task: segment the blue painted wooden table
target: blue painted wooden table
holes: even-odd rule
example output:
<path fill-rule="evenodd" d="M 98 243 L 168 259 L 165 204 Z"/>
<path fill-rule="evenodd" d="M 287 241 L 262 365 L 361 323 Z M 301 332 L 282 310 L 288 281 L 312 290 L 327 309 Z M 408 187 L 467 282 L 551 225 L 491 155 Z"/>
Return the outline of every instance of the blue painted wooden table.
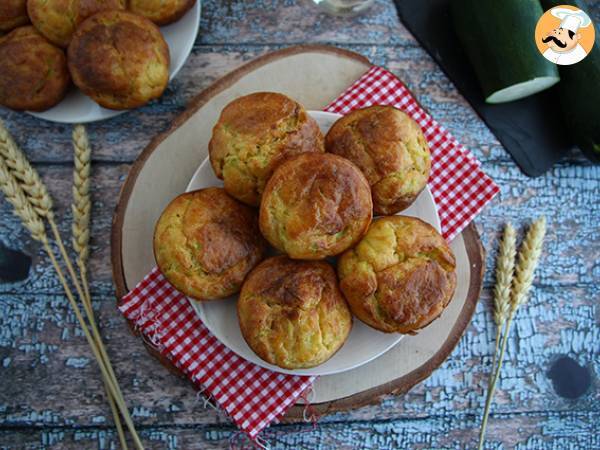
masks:
<path fill-rule="evenodd" d="M 141 342 L 130 334 L 123 318 L 116 311 L 110 272 L 108 241 L 112 215 L 119 189 L 132 162 L 154 134 L 164 130 L 192 96 L 241 63 L 272 50 L 299 43 L 327 43 L 354 50 L 387 67 L 403 79 L 425 107 L 482 161 L 484 169 L 501 185 L 501 195 L 476 219 L 491 265 L 500 226 L 509 219 L 520 226 L 534 216 L 545 214 L 549 220 L 549 235 L 529 305 L 519 311 L 491 417 L 487 448 L 548 449 L 600 449 L 600 218 L 600 166 L 591 166 L 575 151 L 544 176 L 533 180 L 525 177 L 448 80 L 398 20 L 392 1 L 378 0 L 367 16 L 351 19 L 333 19 L 310 8 L 306 2 L 289 0 L 221 1 L 204 1 L 201 30 L 188 63 L 160 101 L 141 109 L 88 127 L 94 149 L 92 293 L 105 339 L 125 395 L 147 448 L 190 449 L 226 448 L 237 439 L 236 430 L 224 415 L 204 406 L 186 381 L 172 375 L 147 353 Z M 0 283 L 0 448 L 109 449 L 118 445 L 96 365 L 47 259 L 12 216 L 5 201 L 0 202 L 0 243 L 33 256 L 31 274 L 24 282 Z M 264 435 L 274 449 L 316 448 L 321 449 L 474 448 L 480 421 L 494 337 L 490 304 L 492 274 L 488 268 L 482 297 L 470 326 L 449 359 L 432 376 L 403 397 L 388 397 L 379 404 L 325 417 L 315 427 L 301 423 L 272 426 Z M 0 116 L 41 173 L 56 201 L 63 232 L 68 233 L 72 162 L 70 127 L 43 122 L 29 116 L 2 110 Z M 598 24 L 600 3 L 595 1 L 591 12 Z"/>

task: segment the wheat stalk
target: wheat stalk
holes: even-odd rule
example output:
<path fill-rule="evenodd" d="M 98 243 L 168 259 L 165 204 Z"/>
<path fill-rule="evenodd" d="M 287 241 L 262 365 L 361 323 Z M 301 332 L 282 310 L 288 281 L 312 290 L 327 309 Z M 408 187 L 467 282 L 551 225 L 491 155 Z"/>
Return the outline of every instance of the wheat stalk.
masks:
<path fill-rule="evenodd" d="M 62 271 L 49 244 L 42 218 L 47 220 L 73 283 L 89 317 L 93 317 L 93 311 L 87 307 L 92 302 L 86 302 L 86 298 L 65 248 L 54 218 L 52 208 L 53 204 L 50 196 L 38 173 L 30 164 L 25 155 L 17 146 L 0 120 L 0 160 L 2 164 L 0 168 L 0 186 L 9 202 L 13 205 L 15 214 L 22 220 L 23 224 L 30 232 L 33 238 L 41 242 L 55 269 L 62 285 L 100 367 L 105 383 L 125 420 L 138 449 L 144 449 L 130 416 L 97 328 L 92 326 L 93 338 L 88 328 Z"/>
<path fill-rule="evenodd" d="M 72 244 L 77 256 L 76 262 L 79 270 L 84 293 L 83 305 L 94 335 L 97 339 L 101 353 L 107 364 L 108 358 L 105 352 L 103 344 L 93 312 L 87 274 L 87 262 L 90 254 L 89 247 L 91 210 L 90 188 L 91 166 L 91 149 L 85 128 L 81 125 L 75 125 L 72 136 L 74 151 L 73 196 L 73 202 L 71 206 L 73 216 L 72 233 Z M 122 449 L 127 450 L 127 445 L 123 428 L 115 403 L 105 380 L 103 380 L 105 389 Z M 109 373 L 116 383 L 116 377 L 111 367 L 108 363 Z"/>
<path fill-rule="evenodd" d="M 494 317 L 498 328 L 497 331 L 494 361 L 498 352 L 498 345 L 503 323 L 505 326 L 501 341 L 500 352 L 497 358 L 498 362 L 497 367 L 492 370 L 479 438 L 479 450 L 483 449 L 487 424 L 491 403 L 502 367 L 508 338 L 512 322 L 519 307 L 526 303 L 534 278 L 534 273 L 541 255 L 546 229 L 546 219 L 542 216 L 531 225 L 519 249 L 517 266 L 514 265 L 514 250 L 511 252 L 511 245 L 514 249 L 515 236 L 510 237 L 509 224 L 506 228 L 498 259 L 497 274 L 495 293 L 496 313 Z M 512 264 L 503 258 L 501 265 L 500 258 L 505 250 L 507 255 L 512 254 Z M 510 291 L 508 292 L 506 282 L 510 271 L 511 276 Z M 499 281 L 502 285 L 498 286 Z"/>
<path fill-rule="evenodd" d="M 511 299 L 511 288 L 514 272 L 516 248 L 516 233 L 514 228 L 510 222 L 505 225 L 504 231 L 500 245 L 496 263 L 496 271 L 495 273 L 496 281 L 494 289 L 494 321 L 496 325 L 496 333 L 495 346 L 492 363 L 492 374 L 495 367 L 499 347 L 503 328 L 510 311 Z M 492 377 L 490 377 L 490 386 L 492 381 Z"/>
<path fill-rule="evenodd" d="M 510 313 L 511 303 L 511 289 L 514 273 L 516 246 L 516 235 L 515 230 L 511 223 L 507 223 L 505 226 L 496 261 L 496 272 L 495 270 L 496 283 L 494 287 L 494 321 L 496 325 L 496 332 L 495 343 L 487 394 L 486 399 L 480 434 L 480 441 L 479 445 L 481 449 L 482 447 L 485 435 L 491 402 L 495 388 L 494 381 L 494 377 L 499 348 L 505 323 Z"/>

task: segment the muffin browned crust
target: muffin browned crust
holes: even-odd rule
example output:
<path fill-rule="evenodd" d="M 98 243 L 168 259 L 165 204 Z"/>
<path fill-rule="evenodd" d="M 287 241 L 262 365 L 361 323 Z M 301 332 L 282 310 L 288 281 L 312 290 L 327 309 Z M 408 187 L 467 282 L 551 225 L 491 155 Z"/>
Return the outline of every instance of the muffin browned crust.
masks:
<path fill-rule="evenodd" d="M 68 63 L 74 83 L 86 94 L 103 107 L 114 109 L 128 109 L 141 106 L 153 99 L 160 97 L 168 84 L 169 76 L 169 52 L 168 47 L 159 29 L 149 20 L 125 11 L 105 11 L 96 14 L 84 21 L 77 30 L 68 49 Z"/>
<path fill-rule="evenodd" d="M 194 6 L 197 0 L 129 0 L 129 9 L 134 13 L 145 17 L 160 26 L 169 24 L 178 20 L 190 9 Z"/>
<path fill-rule="evenodd" d="M 209 144 L 210 160 L 216 175 L 224 181 L 225 188 L 230 195 L 252 206 L 259 205 L 264 186 L 279 163 L 290 156 L 307 152 L 324 152 L 322 134 L 315 120 L 311 118 L 300 104 L 282 94 L 261 92 L 238 98 L 227 105 L 223 110 L 215 127 Z"/>
<path fill-rule="evenodd" d="M 121 10 L 125 9 L 125 0 L 27 0 L 27 9 L 33 25 L 49 40 L 55 44 L 62 47 L 67 47 L 71 40 L 72 36 L 76 29 L 85 19 L 98 12 L 106 10 Z"/>
<path fill-rule="evenodd" d="M 358 168 L 348 160 L 332 154 L 304 153 L 284 162 L 276 170 L 266 186 L 261 204 L 259 222 L 262 233 L 272 245 L 296 259 L 320 259 L 341 253 L 359 240 L 365 233 L 372 219 L 372 207 L 371 194 L 367 180 Z"/>
<path fill-rule="evenodd" d="M 59 103 L 65 96 L 70 80 L 65 56 L 63 51 L 50 43 L 32 26 L 24 26 L 16 29 L 0 39 L 0 104 L 15 110 L 43 111 Z"/>
<path fill-rule="evenodd" d="M 388 215 L 396 213 L 408 207 L 426 186 L 430 171 L 430 151 L 424 136 L 418 124 L 407 115 L 399 110 L 390 106 L 373 106 L 367 108 L 353 111 L 336 122 L 329 131 L 325 140 L 326 150 L 349 159 L 357 165 L 366 176 L 371 186 L 375 213 Z"/>
<path fill-rule="evenodd" d="M 29 18 L 27 14 L 27 0 L 0 0 L 0 32 L 6 32 L 23 25 L 29 23 Z"/>
<path fill-rule="evenodd" d="M 242 335 L 252 350 L 261 358 L 270 363 L 286 369 L 297 369 L 313 367 L 326 361 L 341 347 L 347 338 L 352 326 L 352 317 L 347 304 L 339 290 L 335 273 L 332 267 L 324 262 L 295 261 L 283 256 L 277 256 L 266 260 L 255 268 L 248 276 L 244 284 L 237 304 L 238 314 Z"/>
<path fill-rule="evenodd" d="M 450 301 L 454 293 L 456 285 L 455 260 L 454 255 L 444 239 L 433 227 L 417 218 L 401 216 L 390 216 L 374 220 L 366 235 L 356 247 L 344 253 L 338 261 L 338 271 L 341 289 L 349 303 L 353 314 L 367 324 L 379 330 L 387 332 L 412 333 L 430 323 L 439 316 Z"/>
<path fill-rule="evenodd" d="M 174 287 L 185 294 L 197 300 L 206 300 L 223 298 L 238 292 L 247 273 L 262 259 L 266 245 L 258 230 L 256 213 L 252 209 L 230 197 L 220 188 L 207 188 L 183 194 L 174 199 L 163 212 L 156 225 L 154 236 L 154 254 L 159 269 Z"/>

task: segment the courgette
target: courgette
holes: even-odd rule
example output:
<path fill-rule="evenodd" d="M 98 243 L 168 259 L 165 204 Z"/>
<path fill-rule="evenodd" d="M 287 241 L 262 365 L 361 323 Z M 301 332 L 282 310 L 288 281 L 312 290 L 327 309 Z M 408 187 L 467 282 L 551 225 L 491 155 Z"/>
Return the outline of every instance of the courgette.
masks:
<path fill-rule="evenodd" d="M 499 103 L 511 101 L 532 95 L 550 87 L 559 81 L 559 74 L 555 65 L 544 58 L 537 49 L 534 38 L 536 23 L 543 13 L 539 0 L 452 0 L 452 13 L 455 30 L 475 72 L 484 94 L 487 103 Z"/>
<path fill-rule="evenodd" d="M 600 36 L 600 30 L 596 29 L 596 41 L 590 53 L 581 61 L 572 65 L 559 67 L 561 81 L 557 87 L 565 123 L 575 143 L 590 160 L 596 163 L 600 163 L 600 46 L 599 42 Z M 564 0 L 543 0 L 542 4 L 545 10 L 564 4 Z M 589 10 L 584 2 L 577 0 L 570 0 L 569 4 L 585 11 Z"/>

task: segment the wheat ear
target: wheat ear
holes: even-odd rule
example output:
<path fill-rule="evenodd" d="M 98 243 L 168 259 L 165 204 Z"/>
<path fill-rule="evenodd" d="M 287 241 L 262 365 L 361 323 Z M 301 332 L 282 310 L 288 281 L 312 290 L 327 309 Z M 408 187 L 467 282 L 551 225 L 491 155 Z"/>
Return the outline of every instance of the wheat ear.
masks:
<path fill-rule="evenodd" d="M 73 195 L 72 212 L 73 216 L 72 233 L 72 244 L 77 256 L 76 263 L 79 269 L 84 295 L 83 304 L 94 335 L 98 336 L 98 344 L 102 351 L 103 345 L 93 311 L 87 273 L 87 262 L 90 254 L 89 247 L 91 211 L 90 187 L 91 169 L 91 149 L 85 128 L 81 125 L 75 125 L 72 136 L 74 152 Z M 119 439 L 122 449 L 127 450 L 128 448 L 121 420 L 113 398 L 108 388 L 106 380 L 103 379 L 105 389 Z M 105 360 L 116 385 L 116 378 L 106 358 Z"/>
<path fill-rule="evenodd" d="M 13 207 L 13 212 L 21 221 L 23 225 L 30 233 L 33 238 L 38 241 L 43 242 L 46 238 L 45 230 L 43 222 L 29 202 L 23 191 L 16 180 L 12 175 L 8 167 L 5 162 L 4 158 L 0 157 L 0 187 L 6 199 Z"/>
<path fill-rule="evenodd" d="M 82 125 L 76 125 L 73 131 L 74 161 L 73 184 L 73 199 L 72 210 L 73 216 L 72 235 L 73 246 L 78 255 L 78 259 L 85 264 L 89 257 L 89 240 L 90 234 L 89 230 L 91 211 L 90 188 L 91 164 L 91 149 L 85 129 Z"/>
<path fill-rule="evenodd" d="M 494 350 L 482 423 L 480 431 L 479 442 L 479 447 L 482 448 L 485 436 L 491 403 L 495 388 L 493 383 L 499 348 L 505 324 L 510 312 L 511 302 L 511 288 L 514 272 L 516 248 L 516 233 L 512 224 L 507 223 L 505 227 L 500 245 L 496 262 L 496 269 L 495 273 L 496 281 L 494 289 L 494 321 L 496 325 L 496 334 Z"/>
<path fill-rule="evenodd" d="M 543 243 L 546 232 L 546 219 L 542 216 L 531 224 L 519 249 L 518 258 L 513 277 L 510 294 L 510 307 L 502 339 L 498 361 L 488 393 L 488 398 L 480 435 L 479 444 L 479 450 L 483 448 L 485 436 L 485 426 L 487 422 L 491 400 L 500 374 L 503 362 L 508 338 L 512 322 L 519 307 L 526 303 L 533 282 L 535 270 L 539 262 L 543 246 Z"/>
<path fill-rule="evenodd" d="M 515 277 L 511 294 L 511 316 L 515 313 L 518 308 L 528 300 L 528 295 L 532 285 L 534 277 L 534 272 L 538 264 L 541 254 L 546 231 L 546 221 L 545 217 L 541 217 L 531 225 L 524 239 L 520 248 L 518 262 L 515 271 Z"/>

